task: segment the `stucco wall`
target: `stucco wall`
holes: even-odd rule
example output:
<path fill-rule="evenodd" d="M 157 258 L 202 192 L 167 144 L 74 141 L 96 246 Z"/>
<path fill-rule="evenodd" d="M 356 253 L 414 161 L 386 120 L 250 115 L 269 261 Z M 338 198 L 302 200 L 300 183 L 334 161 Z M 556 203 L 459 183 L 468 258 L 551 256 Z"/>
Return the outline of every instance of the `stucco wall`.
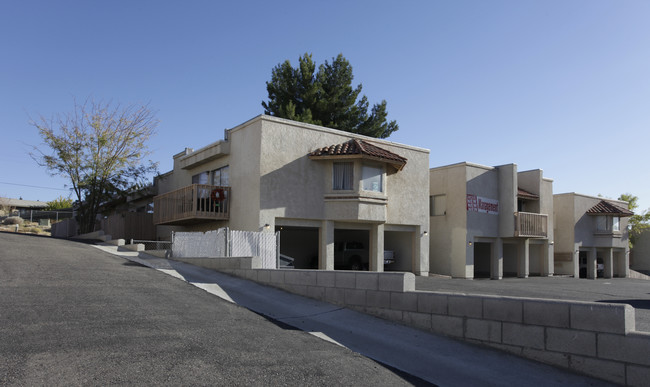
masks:
<path fill-rule="evenodd" d="M 499 204 L 500 208 L 499 223 L 499 236 L 506 238 L 513 237 L 514 235 L 515 224 L 514 213 L 517 209 L 517 190 L 518 186 L 517 169 L 517 164 L 508 164 L 497 167 L 499 178 Z"/>
<path fill-rule="evenodd" d="M 557 194 L 553 195 L 554 207 L 554 213 L 553 213 L 555 233 L 554 240 L 555 254 L 573 254 L 575 237 L 574 235 L 575 217 L 573 194 Z"/>
<path fill-rule="evenodd" d="M 496 169 L 470 165 L 466 167 L 467 190 L 467 194 L 472 194 L 494 200 L 499 200 L 499 174 Z M 499 213 L 497 214 L 472 211 L 467 211 L 467 220 L 468 242 L 473 240 L 474 237 L 497 237 L 499 228 L 499 219 L 502 214 L 501 204 L 499 201 Z"/>
<path fill-rule="evenodd" d="M 632 258 L 630 263 L 630 267 L 635 270 L 650 271 L 650 230 L 647 229 L 642 232 L 636 240 L 632 253 Z"/>
<path fill-rule="evenodd" d="M 467 191 L 466 178 L 466 162 L 453 165 L 430 169 L 429 176 L 430 195 L 445 195 L 446 206 L 445 215 L 430 216 L 429 248 L 430 252 L 430 272 L 437 274 L 465 277 L 466 271 L 465 265 L 467 254 L 467 221 L 466 198 Z"/>

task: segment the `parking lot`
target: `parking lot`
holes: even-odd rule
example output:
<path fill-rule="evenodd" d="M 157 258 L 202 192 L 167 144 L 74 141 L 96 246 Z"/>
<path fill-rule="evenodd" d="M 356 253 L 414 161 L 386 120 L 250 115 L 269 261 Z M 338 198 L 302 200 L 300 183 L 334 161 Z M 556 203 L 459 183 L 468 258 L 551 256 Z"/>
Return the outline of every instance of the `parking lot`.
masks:
<path fill-rule="evenodd" d="M 501 280 L 479 279 L 472 280 L 437 277 L 416 277 L 416 290 L 451 292 L 466 294 L 495 295 L 517 297 L 603 302 L 628 304 L 635 308 L 636 330 L 650 332 L 650 280 L 620 278 L 588 280 L 569 277 L 540 277 L 518 278 L 505 278 Z"/>

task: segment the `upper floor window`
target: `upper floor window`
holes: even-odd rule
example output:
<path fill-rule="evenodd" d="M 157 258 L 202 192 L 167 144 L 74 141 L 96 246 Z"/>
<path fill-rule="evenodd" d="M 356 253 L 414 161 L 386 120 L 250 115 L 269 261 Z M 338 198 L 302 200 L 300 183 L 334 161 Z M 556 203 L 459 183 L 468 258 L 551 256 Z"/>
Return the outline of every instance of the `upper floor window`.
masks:
<path fill-rule="evenodd" d="M 354 162 L 334 162 L 333 165 L 333 179 L 332 186 L 333 190 L 353 190 L 353 178 Z"/>
<path fill-rule="evenodd" d="M 445 193 L 440 195 L 436 195 L 430 196 L 430 216 L 439 216 L 446 215 L 446 197 Z"/>
<path fill-rule="evenodd" d="M 192 176 L 192 184 L 208 184 L 208 180 L 209 172 L 205 171 L 205 172 L 200 173 Z"/>
<path fill-rule="evenodd" d="M 382 167 L 363 164 L 362 167 L 362 189 L 368 191 L 383 192 L 383 169 Z"/>
<path fill-rule="evenodd" d="M 616 216 L 609 216 L 601 215 L 596 217 L 596 225 L 597 231 L 605 232 L 620 231 L 620 217 Z"/>
<path fill-rule="evenodd" d="M 218 186 L 222 186 L 226 187 L 229 186 L 229 166 L 225 166 L 223 167 L 212 171 L 212 185 Z"/>

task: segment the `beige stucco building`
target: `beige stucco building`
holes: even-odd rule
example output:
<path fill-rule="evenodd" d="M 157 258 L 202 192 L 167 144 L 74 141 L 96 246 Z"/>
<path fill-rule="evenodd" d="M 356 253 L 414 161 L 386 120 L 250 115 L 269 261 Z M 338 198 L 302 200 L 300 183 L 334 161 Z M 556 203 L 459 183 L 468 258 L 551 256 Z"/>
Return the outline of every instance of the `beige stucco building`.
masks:
<path fill-rule="evenodd" d="M 158 177 L 155 182 L 159 192 L 154 201 L 154 222 L 158 228 L 158 237 L 166 237 L 173 230 L 209 230 L 227 226 L 236 230 L 280 232 L 281 253 L 293 257 L 297 268 L 317 267 L 330 270 L 335 268 L 335 248 L 346 242 L 360 242 L 368 252 L 368 268 L 373 271 L 392 270 L 409 271 L 426 276 L 429 270 L 428 211 L 429 150 L 269 116 L 258 116 L 225 132 L 225 138 L 197 150 L 187 149 L 174 156 L 174 169 Z M 398 261 L 384 267 L 383 250 L 394 250 Z"/>
<path fill-rule="evenodd" d="M 460 278 L 487 277 L 500 280 L 503 276 L 527 277 L 531 274 L 546 276 L 553 275 L 553 211 L 552 180 L 544 178 L 541 170 L 518 172 L 515 163 L 493 167 L 464 162 L 430 169 L 429 187 L 430 191 L 430 272 Z"/>
<path fill-rule="evenodd" d="M 634 214 L 627 209 L 627 202 L 573 193 L 554 194 L 555 224 L 555 274 L 571 275 L 578 277 L 594 278 L 601 276 L 606 278 L 617 277 L 629 277 L 628 217 Z"/>

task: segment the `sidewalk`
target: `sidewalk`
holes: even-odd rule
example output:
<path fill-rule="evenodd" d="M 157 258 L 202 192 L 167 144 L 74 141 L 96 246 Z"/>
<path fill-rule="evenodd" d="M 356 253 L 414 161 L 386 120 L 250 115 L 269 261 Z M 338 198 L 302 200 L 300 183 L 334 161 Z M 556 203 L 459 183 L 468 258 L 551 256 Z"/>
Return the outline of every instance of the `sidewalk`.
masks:
<path fill-rule="evenodd" d="M 472 386 L 479 385 L 512 386 L 566 385 L 579 386 L 602 386 L 610 384 L 490 349 L 464 343 L 389 322 L 344 308 L 299 296 L 252 282 L 176 261 L 156 257 L 140 252 L 117 251 L 117 247 L 107 246 L 94 246 L 100 249 L 183 280 L 223 299 L 237 304 L 264 316 L 273 321 L 302 330 L 320 338 L 348 348 L 365 356 L 439 386 Z"/>

